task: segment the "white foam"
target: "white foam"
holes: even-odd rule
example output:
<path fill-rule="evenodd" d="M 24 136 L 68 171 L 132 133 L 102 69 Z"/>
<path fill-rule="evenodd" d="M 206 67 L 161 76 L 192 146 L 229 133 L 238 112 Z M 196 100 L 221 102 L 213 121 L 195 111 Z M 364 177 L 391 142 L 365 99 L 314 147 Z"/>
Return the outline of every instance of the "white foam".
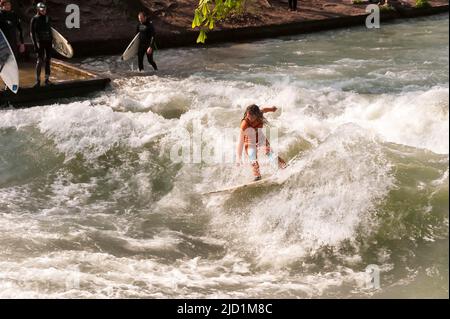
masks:
<path fill-rule="evenodd" d="M 449 93 L 448 88 L 442 88 L 439 87 L 424 91 L 404 93 L 400 95 L 383 95 L 373 100 L 366 100 L 365 103 L 347 105 L 343 114 L 335 119 L 340 123 L 351 122 L 357 123 L 362 126 L 371 129 L 388 141 L 411 146 L 428 149 L 437 153 L 448 154 L 449 148 L 449 140 L 443 136 L 448 136 L 449 132 L 449 106 L 448 101 Z"/>
<path fill-rule="evenodd" d="M 239 207 L 226 212 L 219 206 L 210 205 L 214 213 L 212 221 L 216 231 L 237 241 L 236 245 L 242 249 L 256 254 L 261 265 L 268 264 L 277 267 L 283 267 L 324 246 L 338 247 L 343 240 L 355 240 L 358 227 L 371 228 L 372 222 L 371 217 L 377 204 L 387 193 L 392 186 L 389 163 L 384 158 L 380 145 L 370 136 L 366 136 L 364 131 L 353 125 L 347 125 L 339 129 L 315 149 L 288 169 L 291 175 L 281 189 L 273 193 L 239 202 Z"/>
<path fill-rule="evenodd" d="M 55 105 L 25 110 L 10 111 L 3 115 L 0 124 L 4 127 L 14 127 L 19 129 L 24 126 L 37 126 L 43 134 L 54 141 L 58 150 L 66 155 L 66 161 L 79 154 L 83 155 L 86 159 L 95 159 L 104 154 L 109 150 L 117 146 L 132 147 L 140 147 L 164 133 L 168 128 L 168 123 L 160 116 L 151 112 L 145 113 L 115 112 L 109 107 L 101 105 L 94 106 L 89 102 L 75 102 L 65 105 Z"/>
<path fill-rule="evenodd" d="M 30 298 L 195 298 L 267 298 L 275 296 L 279 298 L 295 298 L 325 295 L 329 290 L 346 283 L 356 287 L 362 286 L 365 279 L 364 273 L 356 273 L 348 269 L 334 272 L 305 276 L 299 275 L 289 276 L 283 271 L 270 273 L 248 271 L 249 264 L 235 256 L 229 255 L 219 260 L 207 260 L 199 258 L 184 260 L 178 260 L 172 264 L 165 264 L 149 259 L 140 259 L 118 258 L 107 254 L 69 251 L 54 253 L 44 256 L 17 261 L 0 261 L 0 297 L 5 298 L 25 297 Z"/>

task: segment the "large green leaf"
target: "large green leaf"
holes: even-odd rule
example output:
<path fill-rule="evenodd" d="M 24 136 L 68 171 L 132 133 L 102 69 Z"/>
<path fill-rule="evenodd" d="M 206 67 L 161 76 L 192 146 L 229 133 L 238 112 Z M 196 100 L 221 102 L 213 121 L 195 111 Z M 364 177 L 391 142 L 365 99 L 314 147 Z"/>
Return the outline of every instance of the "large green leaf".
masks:
<path fill-rule="evenodd" d="M 204 30 L 200 30 L 200 31 L 199 35 L 197 39 L 197 43 L 205 43 L 206 37 L 207 39 L 206 32 Z"/>

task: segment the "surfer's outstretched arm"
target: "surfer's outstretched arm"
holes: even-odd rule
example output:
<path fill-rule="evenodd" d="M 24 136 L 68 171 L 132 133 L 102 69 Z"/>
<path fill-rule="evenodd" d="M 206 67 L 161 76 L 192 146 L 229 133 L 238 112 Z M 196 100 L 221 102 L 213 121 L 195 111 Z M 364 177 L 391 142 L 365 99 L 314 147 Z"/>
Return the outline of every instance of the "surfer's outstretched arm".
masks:
<path fill-rule="evenodd" d="M 266 107 L 261 109 L 262 113 L 276 112 L 279 109 L 275 106 L 271 107 Z"/>

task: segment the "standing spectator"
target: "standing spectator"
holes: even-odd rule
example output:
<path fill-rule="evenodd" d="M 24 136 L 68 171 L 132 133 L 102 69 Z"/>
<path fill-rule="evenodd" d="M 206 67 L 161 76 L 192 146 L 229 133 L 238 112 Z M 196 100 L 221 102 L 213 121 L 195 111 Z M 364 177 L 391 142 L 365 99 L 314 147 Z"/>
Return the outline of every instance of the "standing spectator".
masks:
<path fill-rule="evenodd" d="M 52 46 L 53 37 L 51 27 L 51 20 L 47 13 L 47 6 L 41 2 L 37 4 L 37 14 L 32 18 L 31 23 L 31 37 L 34 47 L 35 52 L 37 53 L 36 76 L 36 83 L 34 87 L 40 87 L 40 80 L 41 70 L 44 63 L 45 63 L 45 84 L 50 85 L 51 62 Z"/>
<path fill-rule="evenodd" d="M 297 11 L 297 0 L 291 0 L 287 1 L 289 2 L 289 10 L 292 11 Z"/>
<path fill-rule="evenodd" d="M 19 48 L 20 53 L 24 53 L 25 49 L 23 33 L 21 25 L 21 21 L 19 17 L 12 9 L 12 5 L 10 0 L 2 0 L 0 6 L 0 27 L 3 32 L 7 38 L 17 60 L 17 49 Z M 18 37 L 20 41 L 20 45 L 17 44 Z"/>
<path fill-rule="evenodd" d="M 149 63 L 155 69 L 153 70 L 158 70 L 157 66 L 154 60 L 153 56 L 155 44 L 155 31 L 152 22 L 148 18 L 144 12 L 140 12 L 138 16 L 139 22 L 137 29 L 137 33 L 139 33 L 139 37 L 140 41 L 139 44 L 138 57 L 139 71 L 143 71 L 144 67 L 143 61 L 145 54 Z"/>

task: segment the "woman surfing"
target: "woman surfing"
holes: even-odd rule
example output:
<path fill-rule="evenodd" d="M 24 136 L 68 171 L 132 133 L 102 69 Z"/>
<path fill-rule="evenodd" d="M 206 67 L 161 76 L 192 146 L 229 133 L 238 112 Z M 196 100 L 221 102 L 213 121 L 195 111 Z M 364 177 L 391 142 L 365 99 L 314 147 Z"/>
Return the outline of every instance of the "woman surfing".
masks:
<path fill-rule="evenodd" d="M 268 123 L 263 113 L 276 112 L 278 108 L 276 107 L 258 108 L 260 107 L 254 104 L 249 106 L 248 106 L 241 121 L 240 130 L 240 134 L 237 147 L 237 163 L 239 166 L 241 162 L 242 152 L 244 148 L 251 164 L 255 182 L 261 180 L 260 166 L 259 166 L 257 153 L 259 148 L 263 146 L 265 153 L 272 161 L 276 160 L 279 168 L 284 169 L 286 166 L 286 162 L 279 156 L 276 157 L 271 149 L 269 142 L 262 132 L 263 125 Z"/>

